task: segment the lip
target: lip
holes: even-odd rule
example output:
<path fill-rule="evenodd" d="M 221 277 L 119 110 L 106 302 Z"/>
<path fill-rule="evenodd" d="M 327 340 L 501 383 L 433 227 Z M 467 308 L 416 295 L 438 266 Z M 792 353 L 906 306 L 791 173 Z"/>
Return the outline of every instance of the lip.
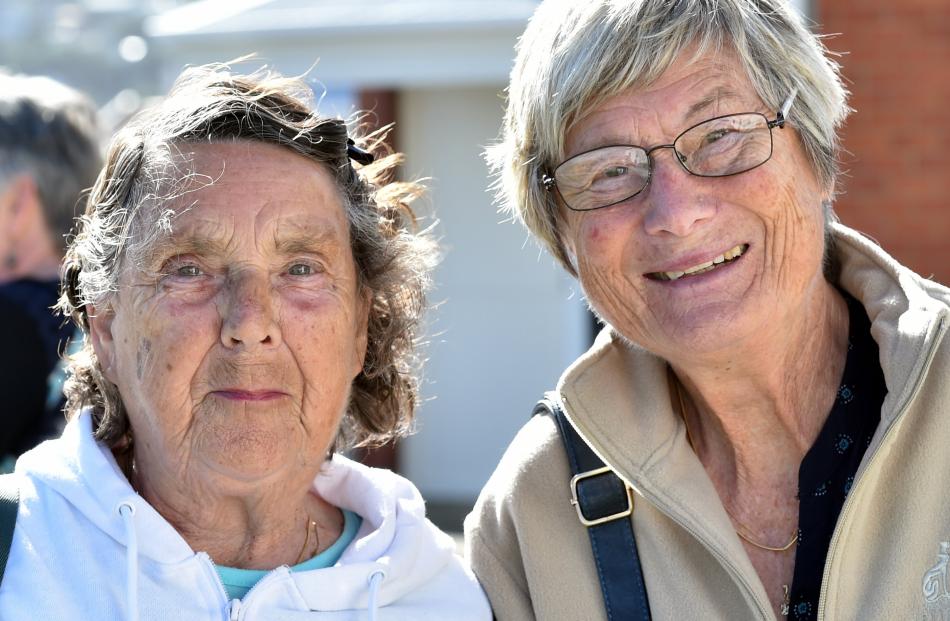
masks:
<path fill-rule="evenodd" d="M 751 244 L 746 242 L 731 245 L 722 250 L 710 253 L 686 255 L 677 259 L 675 263 L 669 264 L 658 269 L 643 273 L 643 277 L 654 282 L 678 282 L 685 279 L 689 280 L 723 270 L 744 257 L 751 248 Z M 694 274 L 689 274 L 674 280 L 668 280 L 660 275 L 665 272 L 684 272 L 699 265 L 712 262 L 718 257 L 737 247 L 744 247 L 742 254 L 732 259 L 727 260 L 725 264 L 719 263 L 716 269 Z"/>
<path fill-rule="evenodd" d="M 266 401 L 279 399 L 288 396 L 284 392 L 277 390 L 263 389 L 265 390 L 249 390 L 233 388 L 218 390 L 211 392 L 215 396 L 229 400 L 238 401 Z"/>

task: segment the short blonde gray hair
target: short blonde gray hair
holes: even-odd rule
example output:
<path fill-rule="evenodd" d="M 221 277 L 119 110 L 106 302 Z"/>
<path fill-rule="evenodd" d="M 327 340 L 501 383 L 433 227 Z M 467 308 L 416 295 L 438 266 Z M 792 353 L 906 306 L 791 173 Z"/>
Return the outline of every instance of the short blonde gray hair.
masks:
<path fill-rule="evenodd" d="M 393 181 L 393 169 L 402 159 L 395 153 L 358 167 L 350 162 L 354 146 L 384 152 L 379 134 L 356 138 L 350 145 L 344 120 L 319 115 L 313 110 L 312 91 L 303 81 L 263 70 L 250 75 L 234 75 L 222 64 L 187 69 L 160 105 L 139 115 L 115 136 L 65 260 L 60 310 L 88 333 L 87 305 L 103 306 L 117 291 L 123 266 L 133 265 L 171 229 L 169 203 L 187 183 L 190 173 L 177 165 L 175 155 L 184 144 L 247 141 L 276 145 L 303 156 L 330 172 L 343 203 L 349 223 L 351 246 L 359 284 L 369 295 L 368 344 L 363 370 L 353 382 L 348 409 L 334 448 L 380 444 L 408 430 L 417 400 L 416 335 L 436 257 L 436 245 L 426 231 L 419 231 L 409 203 L 424 190 L 419 184 Z M 82 349 L 68 360 L 66 387 L 68 417 L 91 406 L 97 439 L 126 455 L 134 442 L 118 388 L 105 377 L 88 338 Z"/>
<path fill-rule="evenodd" d="M 564 136 L 584 112 L 626 89 L 646 87 L 662 75 L 679 56 L 695 45 L 697 55 L 709 50 L 733 49 L 761 101 L 776 110 L 794 87 L 799 91 L 788 121 L 797 130 L 819 182 L 832 189 L 838 172 L 839 128 L 850 111 L 838 66 L 817 36 L 809 32 L 796 12 L 782 0 L 546 0 L 539 6 L 517 46 L 517 56 L 508 91 L 508 103 L 500 143 L 488 149 L 487 158 L 497 178 L 495 184 L 499 203 L 528 227 L 570 273 L 577 275 L 560 236 L 559 210 L 553 195 L 542 187 L 540 179 L 564 158 Z"/>

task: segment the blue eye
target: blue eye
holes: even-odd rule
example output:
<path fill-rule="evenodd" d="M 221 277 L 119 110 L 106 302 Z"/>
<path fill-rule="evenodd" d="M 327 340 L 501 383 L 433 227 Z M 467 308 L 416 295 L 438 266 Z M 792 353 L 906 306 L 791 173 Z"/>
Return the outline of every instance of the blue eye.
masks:
<path fill-rule="evenodd" d="M 306 276 L 314 274 L 316 272 L 312 266 L 305 264 L 299 263 L 293 265 L 289 268 L 288 273 L 293 276 Z"/>
<path fill-rule="evenodd" d="M 189 278 L 197 277 L 202 275 L 202 271 L 198 266 L 194 265 L 183 265 L 174 270 L 174 275 Z"/>

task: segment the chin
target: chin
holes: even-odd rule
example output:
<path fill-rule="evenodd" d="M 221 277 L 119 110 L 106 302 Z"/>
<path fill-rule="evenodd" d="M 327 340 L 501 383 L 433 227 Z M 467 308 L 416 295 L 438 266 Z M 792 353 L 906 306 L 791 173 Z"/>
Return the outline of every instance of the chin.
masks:
<path fill-rule="evenodd" d="M 220 433 L 212 437 L 210 442 L 203 442 L 201 448 L 202 461 L 218 475 L 238 481 L 260 481 L 288 468 L 302 465 L 295 459 L 299 452 L 299 444 L 283 434 L 261 429 L 234 428 L 228 433 Z"/>
<path fill-rule="evenodd" d="M 246 484 L 258 485 L 263 481 L 280 476 L 291 467 L 299 467 L 300 463 L 295 463 L 293 458 L 273 453 L 266 455 L 241 454 L 237 453 L 217 460 L 211 454 L 204 460 L 208 469 L 219 482 L 221 490 L 227 490 L 228 487 L 235 486 L 233 492 L 240 493 Z"/>
<path fill-rule="evenodd" d="M 769 313 L 753 313 L 749 311 L 764 308 L 759 305 L 752 306 L 747 300 L 739 304 L 731 301 L 709 303 L 657 319 L 659 325 L 644 328 L 650 338 L 638 343 L 646 349 L 671 362 L 688 365 L 690 360 L 699 357 L 712 357 L 746 349 L 750 340 L 766 334 L 769 329 L 768 320 Z"/>

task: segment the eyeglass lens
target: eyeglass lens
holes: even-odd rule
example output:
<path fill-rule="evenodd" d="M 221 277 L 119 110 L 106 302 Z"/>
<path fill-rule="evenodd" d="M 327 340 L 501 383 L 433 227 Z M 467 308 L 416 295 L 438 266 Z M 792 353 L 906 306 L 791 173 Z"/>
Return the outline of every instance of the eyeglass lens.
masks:
<path fill-rule="evenodd" d="M 762 164 L 770 158 L 772 150 L 771 132 L 766 117 L 757 113 L 745 113 L 711 119 L 687 129 L 672 143 L 678 160 L 687 171 L 694 175 L 708 177 L 730 176 L 750 170 Z M 582 153 L 564 162 L 555 170 L 554 177 L 558 191 L 569 208 L 576 210 L 588 210 L 609 206 L 623 201 L 641 192 L 649 182 L 651 175 L 651 156 L 643 147 L 629 146 L 609 146 Z"/>

